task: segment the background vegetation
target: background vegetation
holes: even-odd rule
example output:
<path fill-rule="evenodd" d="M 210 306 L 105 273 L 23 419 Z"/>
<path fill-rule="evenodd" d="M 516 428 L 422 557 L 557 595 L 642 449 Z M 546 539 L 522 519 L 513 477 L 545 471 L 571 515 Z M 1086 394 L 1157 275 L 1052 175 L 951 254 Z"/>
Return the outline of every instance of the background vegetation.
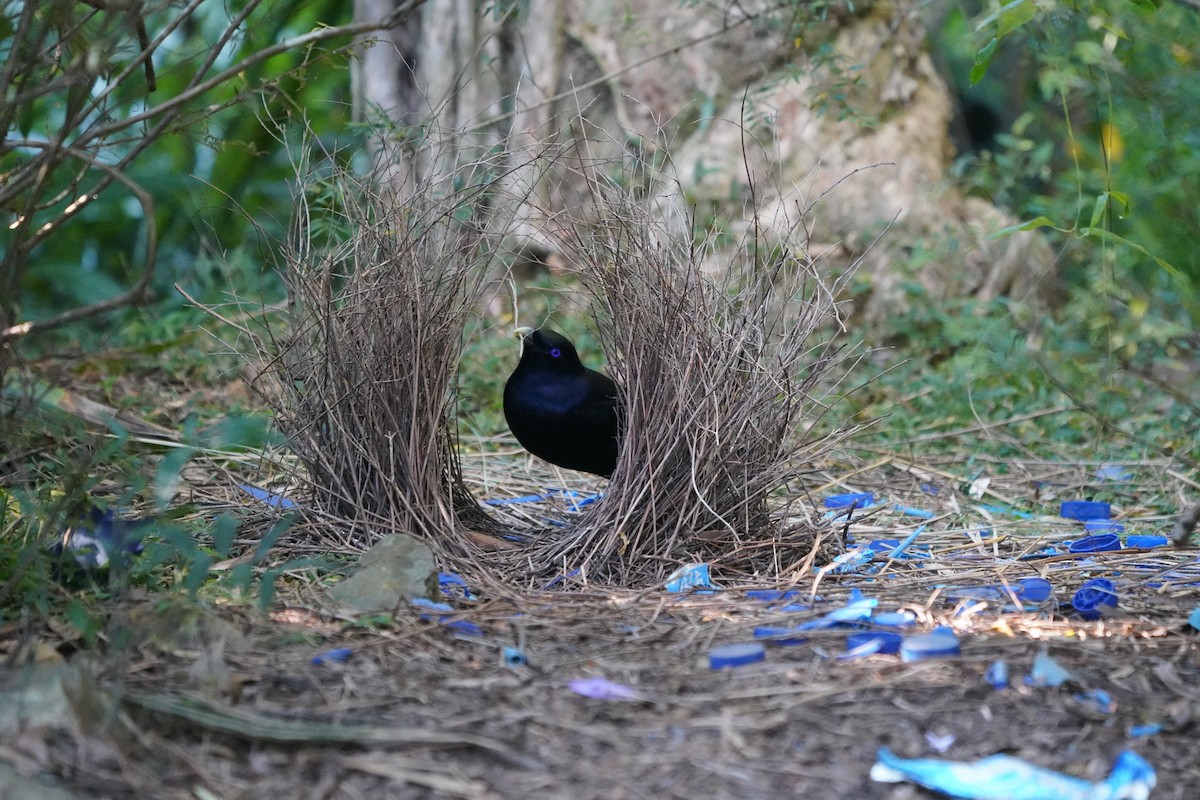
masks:
<path fill-rule="evenodd" d="M 867 343 L 887 341 L 860 378 L 883 374 L 849 399 L 846 414 L 865 420 L 882 416 L 863 448 L 962 448 L 953 431 L 985 421 L 1022 418 L 974 444 L 994 458 L 1065 448 L 1108 461 L 1165 455 L 1194 467 L 1198 408 L 1195 399 L 1200 293 L 1200 13 L 1187 3 L 1115 2 L 962 4 L 933 20 L 930 43 L 950 83 L 976 108 L 989 107 L 995 123 L 965 142 L 953 178 L 1012 210 L 1053 239 L 1060 255 L 1061 303 L 1050 318 L 1031 318 L 1017 301 L 915 305 L 917 311 L 890 319 L 887 331 L 860 332 Z M 220 307 L 236 295 L 278 304 L 285 295 L 273 266 L 290 217 L 297 162 L 333 159 L 363 168 L 368 129 L 355 122 L 350 106 L 351 37 L 346 33 L 255 62 L 183 109 L 164 133 L 142 148 L 134 125 L 92 156 L 119 169 L 153 198 L 159 255 L 146 303 L 10 342 L 22 361 L 60 385 L 86 384 L 97 399 L 184 434 L 189 447 L 235 452 L 268 442 L 255 403 L 238 389 L 240 364 L 202 330 L 214 324 L 175 292 L 175 283 L 201 302 Z M 350 4 L 283 2 L 199 5 L 156 52 L 157 93 L 149 95 L 129 59 L 138 51 L 129 20 L 99 11 L 80 22 L 60 60 L 41 63 L 45 92 L 6 98 L 6 143 L 0 151 L 0 176 L 15 175 L 36 151 L 13 141 L 53 141 L 72 102 L 106 90 L 113 75 L 127 75 L 106 111 L 109 119 L 132 119 L 150 104 L 181 91 L 196 74 L 217 72 L 313 28 L 349 24 Z M 9 405 L 3 429 L 6 483 L 0 490 L 5 534 L 18 530 L 14 508 L 43 523 L 18 527 L 32 541 L 50 533 L 87 491 L 108 492 L 115 502 L 149 495 L 187 461 L 131 446 L 125 437 L 104 445 L 65 427 L 28 426 L 28 410 Z M 0 298 L 19 321 L 44 319 L 122 293 L 133 283 L 144 251 L 145 208 L 118 185 L 107 188 L 30 253 L 10 297 Z M 463 431 L 487 436 L 503 430 L 498 408 L 500 381 L 516 356 L 506 332 L 512 322 L 505 288 L 471 335 L 459 383 Z M 558 279 L 540 272 L 523 285 L 522 323 L 549 320 L 579 341 L 586 360 L 600 359 L 584 319 L 555 311 L 571 305 Z M 59 213 L 95 171 L 83 168 L 58 174 L 46 189 L 48 213 Z M 20 58 L 16 33 L 30 6 L 6 0 L 0 20 L 0 63 Z M 250 21 L 202 69 L 232 10 L 250 12 Z M 0 574 L 20 576 L 6 588 L 36 585 L 34 571 L 13 561 Z M 160 32 L 175 11 L 147 9 L 146 29 Z M 203 574 L 201 556 L 186 551 L 181 574 Z M 4 206 L 7 253 L 20 205 Z M 86 81 L 66 82 L 70 69 L 90 59 Z M 217 537 L 203 551 L 210 562 L 229 549 Z M 49 19 L 62 4 L 51 3 L 35 14 Z M 323 202 L 319 183 L 309 191 L 314 202 Z M 15 460 L 36 454 L 36 469 Z"/>

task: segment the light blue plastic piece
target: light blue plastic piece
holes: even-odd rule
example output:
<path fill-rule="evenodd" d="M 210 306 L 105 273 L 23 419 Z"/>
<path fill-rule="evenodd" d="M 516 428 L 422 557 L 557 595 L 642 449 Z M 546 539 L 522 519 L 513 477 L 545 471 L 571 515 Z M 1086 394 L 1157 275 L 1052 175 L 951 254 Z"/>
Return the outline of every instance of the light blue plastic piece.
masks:
<path fill-rule="evenodd" d="M 956 636 L 947 629 L 936 629 L 930 633 L 904 636 L 900 646 L 901 661 L 910 662 L 958 655 L 960 651 L 960 645 Z"/>
<path fill-rule="evenodd" d="M 994 662 L 990 665 L 985 673 L 985 679 L 987 683 L 997 690 L 1001 690 L 1009 687 L 1009 670 L 1007 665 L 1002 659 Z"/>
<path fill-rule="evenodd" d="M 1188 621 L 1189 624 L 1193 629 L 1200 630 L 1200 605 L 1189 614 Z"/>
<path fill-rule="evenodd" d="M 1031 672 L 1025 679 L 1026 686 L 1043 686 L 1056 687 L 1073 678 L 1072 674 L 1044 651 L 1041 651 L 1035 656 Z"/>
<path fill-rule="evenodd" d="M 825 507 L 831 509 L 840 509 L 844 508 L 855 507 L 859 509 L 868 507 L 874 504 L 874 495 L 868 491 L 864 493 L 852 493 L 833 495 L 827 496 L 824 500 Z"/>
<path fill-rule="evenodd" d="M 872 779 L 881 782 L 909 782 L 962 800 L 1147 800 L 1156 783 L 1156 772 L 1148 762 L 1132 751 L 1122 751 L 1109 775 L 1103 782 L 1095 783 L 1037 766 L 1021 759 L 1005 755 L 994 755 L 972 762 L 957 762 L 938 759 L 905 759 L 894 755 L 886 748 L 882 748 L 870 773 Z"/>
<path fill-rule="evenodd" d="M 1169 544 L 1168 536 L 1151 534 L 1131 534 L 1126 537 L 1125 546 L 1129 548 L 1150 548 L 1163 547 Z"/>
<path fill-rule="evenodd" d="M 709 565 L 705 563 L 694 563 L 679 568 L 668 577 L 665 586 L 667 591 L 677 593 L 685 592 L 695 589 L 715 589 L 716 587 L 712 584 L 709 571 Z"/>

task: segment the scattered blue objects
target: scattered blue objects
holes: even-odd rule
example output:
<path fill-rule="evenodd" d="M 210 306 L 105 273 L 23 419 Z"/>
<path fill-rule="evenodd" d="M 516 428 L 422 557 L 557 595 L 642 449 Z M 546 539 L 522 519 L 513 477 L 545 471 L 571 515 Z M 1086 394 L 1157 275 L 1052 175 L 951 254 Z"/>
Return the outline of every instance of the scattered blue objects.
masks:
<path fill-rule="evenodd" d="M 1035 657 L 1030 674 L 1025 677 L 1025 684 L 1034 687 L 1057 687 L 1068 681 L 1073 679 L 1073 675 L 1044 651 L 1040 651 Z"/>
<path fill-rule="evenodd" d="M 954 656 L 960 654 L 960 644 L 958 639 L 950 629 L 940 627 L 929 633 L 903 636 L 899 650 L 902 661 L 910 662 Z"/>
<path fill-rule="evenodd" d="M 998 691 L 1009 687 L 1009 670 L 1007 665 L 1003 660 L 998 660 L 989 665 L 985 673 L 985 681 L 994 689 Z"/>
<path fill-rule="evenodd" d="M 875 500 L 873 493 L 866 492 L 864 493 L 850 493 L 833 495 L 827 496 L 824 500 L 825 507 L 829 509 L 860 508 L 858 509 L 869 507 L 873 505 Z"/>
<path fill-rule="evenodd" d="M 1086 620 L 1093 620 L 1098 619 L 1102 616 L 1104 608 L 1115 608 L 1117 604 L 1117 594 L 1114 584 L 1110 580 L 1102 578 L 1087 580 L 1076 592 L 1071 602 L 1077 613 Z"/>
<path fill-rule="evenodd" d="M 272 508 L 281 508 L 287 510 L 293 510 L 299 507 L 294 501 L 287 497 L 249 484 L 239 484 L 238 487 L 247 494 Z"/>
<path fill-rule="evenodd" d="M 1038 577 L 1023 578 L 1008 585 L 993 585 L 977 587 L 967 587 L 950 590 L 945 594 L 949 599 L 956 600 L 1004 601 L 1014 599 L 1022 605 L 1038 605 L 1044 603 L 1052 594 L 1054 588 L 1048 580 Z M 1015 606 L 1006 606 L 1006 608 L 1015 608 Z"/>
<path fill-rule="evenodd" d="M 1106 520 L 1111 518 L 1111 507 L 1109 503 L 1093 501 L 1062 501 L 1060 508 L 1060 517 L 1082 521 L 1093 520 Z"/>
<path fill-rule="evenodd" d="M 348 660 L 352 654 L 352 649 L 348 648 L 336 648 L 317 655 L 312 658 L 310 663 L 317 666 L 337 663 L 342 663 Z"/>
<path fill-rule="evenodd" d="M 452 597 L 458 599 L 471 600 L 476 599 L 474 594 L 470 590 L 466 582 L 458 575 L 454 573 L 443 572 L 439 572 L 439 587 L 443 596 Z"/>
<path fill-rule="evenodd" d="M 862 631 L 851 634 L 847 639 L 847 654 L 856 653 L 860 648 L 871 647 L 869 652 L 887 655 L 893 655 L 899 652 L 903 636 L 897 633 L 888 631 Z"/>
<path fill-rule="evenodd" d="M 1124 751 L 1118 757 L 1108 777 L 1103 782 L 1095 783 L 1033 765 L 1025 760 L 1002 754 L 990 756 L 973 762 L 959 762 L 937 759 L 904 759 L 893 754 L 886 748 L 881 748 L 876 763 L 870 771 L 872 780 L 883 782 L 909 782 L 962 800 L 1147 800 L 1156 783 L 1156 772 L 1149 763 L 1132 751 Z"/>
<path fill-rule="evenodd" d="M 696 589 L 716 589 L 715 585 L 711 581 L 708 563 L 694 563 L 680 567 L 667 578 L 664 588 L 669 592 L 678 593 L 690 591 Z"/>
<path fill-rule="evenodd" d="M 1121 550 L 1121 539 L 1114 533 L 1099 533 L 1071 542 L 1068 548 L 1071 553 L 1085 553 Z"/>
<path fill-rule="evenodd" d="M 476 636 L 482 636 L 484 632 L 480 626 L 473 622 L 463 619 L 453 619 L 450 615 L 454 614 L 454 610 L 450 605 L 433 601 L 426 598 L 415 598 L 410 601 L 412 605 L 422 609 L 441 613 L 435 614 L 421 613 L 418 618 L 425 621 L 434 620 L 448 628 L 467 635 Z"/>
<path fill-rule="evenodd" d="M 708 654 L 710 668 L 715 670 L 738 667 L 760 662 L 765 659 L 765 649 L 761 643 L 744 643 L 723 646 L 711 649 Z"/>
<path fill-rule="evenodd" d="M 560 499 L 567 501 L 572 512 L 578 512 L 583 508 L 602 499 L 603 493 L 586 494 L 574 490 L 563 488 L 549 488 L 544 493 L 507 498 L 496 498 L 484 500 L 484 504 L 496 506 L 544 502 L 549 500 Z"/>

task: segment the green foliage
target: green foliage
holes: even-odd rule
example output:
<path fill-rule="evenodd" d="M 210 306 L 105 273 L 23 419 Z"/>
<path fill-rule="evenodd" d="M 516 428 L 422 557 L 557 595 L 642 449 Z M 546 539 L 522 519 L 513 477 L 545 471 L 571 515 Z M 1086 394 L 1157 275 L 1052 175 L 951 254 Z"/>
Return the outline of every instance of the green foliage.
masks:
<path fill-rule="evenodd" d="M 1025 222 L 1010 230 L 1044 228 L 1057 232 L 1066 246 L 1064 267 L 1067 277 L 1086 287 L 1105 269 L 1121 284 L 1134 283 L 1145 298 L 1167 293 L 1196 319 L 1200 314 L 1200 252 L 1183 232 L 1200 229 L 1200 63 L 1200 14 L 1180 3 L 1109 2 L 1085 3 L 1016 1 L 990 4 L 972 20 L 955 11 L 939 33 L 938 43 L 961 90 L 986 100 L 999 109 L 1023 102 L 1025 109 L 991 150 L 958 166 L 973 190 L 1012 208 Z"/>

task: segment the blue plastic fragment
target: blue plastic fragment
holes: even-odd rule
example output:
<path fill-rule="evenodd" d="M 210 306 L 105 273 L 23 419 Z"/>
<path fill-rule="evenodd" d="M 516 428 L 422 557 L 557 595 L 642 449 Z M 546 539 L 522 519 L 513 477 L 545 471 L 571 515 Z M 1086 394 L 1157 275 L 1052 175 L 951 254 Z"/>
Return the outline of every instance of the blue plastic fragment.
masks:
<path fill-rule="evenodd" d="M 1084 524 L 1085 533 L 1100 532 L 1123 533 L 1126 527 L 1123 524 L 1109 520 L 1087 520 Z"/>
<path fill-rule="evenodd" d="M 1009 687 L 1009 670 L 1007 665 L 1003 660 L 998 660 L 989 665 L 985 673 L 985 680 L 993 689 L 1000 690 Z"/>
<path fill-rule="evenodd" d="M 959 762 L 937 759 L 903 759 L 882 748 L 870 773 L 872 779 L 881 782 L 909 782 L 962 800 L 1147 800 L 1156 783 L 1156 773 L 1151 765 L 1133 751 L 1122 751 L 1108 777 L 1103 782 L 1095 783 L 1033 765 L 1025 760 L 1002 754 L 990 756 L 973 762 Z"/>
<path fill-rule="evenodd" d="M 1120 538 L 1115 533 L 1100 533 L 1077 540 L 1069 544 L 1069 551 L 1073 553 L 1099 552 L 1121 550 Z"/>
<path fill-rule="evenodd" d="M 668 592 L 679 593 L 697 589 L 716 589 L 710 578 L 709 567 L 708 563 L 693 563 L 681 567 L 673 572 L 666 580 L 665 587 Z"/>
<path fill-rule="evenodd" d="M 1167 546 L 1170 543 L 1168 537 L 1163 535 L 1143 534 L 1131 534 L 1126 537 L 1125 543 L 1125 547 L 1130 548 L 1154 548 Z"/>
<path fill-rule="evenodd" d="M 954 589 L 945 593 L 948 598 L 954 600 L 985 600 L 1006 601 L 1014 598 L 1023 605 L 1037 605 L 1043 603 L 1051 596 L 1053 588 L 1050 582 L 1040 577 L 1031 577 L 1019 580 L 1006 586 L 998 585 Z"/>
<path fill-rule="evenodd" d="M 1029 686 L 1042 687 L 1056 687 L 1073 678 L 1072 674 L 1044 651 L 1040 651 L 1035 657 L 1030 674 L 1025 677 L 1025 684 Z"/>
<path fill-rule="evenodd" d="M 514 668 L 524 666 L 528 664 L 527 658 L 521 649 L 505 645 L 502 649 L 502 659 L 505 666 L 510 668 Z"/>
<path fill-rule="evenodd" d="M 1062 501 L 1060 508 L 1060 517 L 1082 521 L 1091 520 L 1106 520 L 1111 518 L 1111 507 L 1109 503 L 1093 501 Z"/>
<path fill-rule="evenodd" d="M 958 639 L 949 629 L 939 628 L 927 634 L 908 635 L 903 637 L 899 650 L 902 661 L 909 662 L 959 655 L 960 645 Z"/>
<path fill-rule="evenodd" d="M 458 575 L 454 573 L 443 572 L 439 572 L 439 586 L 440 590 L 444 596 L 470 600 L 475 598 L 465 581 Z"/>
<path fill-rule="evenodd" d="M 1114 584 L 1110 580 L 1102 578 L 1095 578 L 1087 581 L 1077 590 L 1072 599 L 1072 605 L 1079 614 L 1086 620 L 1093 620 L 1101 618 L 1104 607 L 1117 607 L 1117 594 Z"/>
<path fill-rule="evenodd" d="M 601 677 L 590 677 L 573 679 L 567 684 L 570 690 L 583 696 L 595 699 L 610 700 L 640 700 L 640 694 L 635 690 L 625 685 L 613 682 Z"/>
<path fill-rule="evenodd" d="M 889 655 L 893 655 L 899 652 L 902 638 L 900 634 L 888 631 L 861 631 L 850 635 L 847 639 L 847 650 L 853 652 L 867 645 L 873 645 L 873 649 L 869 652 Z"/>
<path fill-rule="evenodd" d="M 919 487 L 923 493 L 933 496 L 939 495 L 940 489 L 936 485 L 928 483 L 922 483 Z"/>
<path fill-rule="evenodd" d="M 864 547 L 848 551 L 839 555 L 828 565 L 822 568 L 813 567 L 815 571 L 826 571 L 835 574 L 846 574 L 858 572 L 868 565 L 875 558 L 876 552 L 869 545 Z"/>
<path fill-rule="evenodd" d="M 353 651 L 349 648 L 336 648 L 314 656 L 311 660 L 311 664 L 316 665 L 322 665 L 346 662 L 351 656 Z"/>
<path fill-rule="evenodd" d="M 282 508 L 286 510 L 292 510 L 298 507 L 296 503 L 285 496 L 247 484 L 239 484 L 238 487 L 246 493 L 270 507 L 275 508 Z"/>
<path fill-rule="evenodd" d="M 897 504 L 893 507 L 904 515 L 927 519 L 935 517 L 935 512 L 925 509 L 900 505 Z"/>
<path fill-rule="evenodd" d="M 1199 606 L 1191 611 L 1188 617 L 1188 623 L 1193 629 L 1200 630 L 1200 606 Z"/>
<path fill-rule="evenodd" d="M 859 508 L 865 508 L 874 504 L 874 493 L 866 492 L 864 493 L 850 493 L 833 495 L 827 496 L 824 500 L 825 507 L 831 509 L 839 509 L 852 507 Z"/>
<path fill-rule="evenodd" d="M 1127 481 L 1133 479 L 1133 473 L 1120 464 L 1105 464 L 1098 467 L 1095 474 L 1097 478 L 1101 480 L 1118 481 Z"/>
<path fill-rule="evenodd" d="M 1114 712 L 1116 708 L 1116 703 L 1106 691 L 1101 689 L 1091 689 L 1086 692 L 1075 695 L 1075 699 L 1103 714 L 1110 714 Z"/>
<path fill-rule="evenodd" d="M 435 612 L 443 612 L 439 614 L 420 614 L 419 618 L 425 621 L 434 620 L 450 629 L 469 635 L 476 636 L 483 636 L 483 629 L 475 623 L 464 619 L 453 619 L 447 616 L 455 611 L 450 605 L 433 601 L 427 598 L 414 598 L 410 601 L 413 606 Z"/>
<path fill-rule="evenodd" d="M 891 559 L 918 559 L 927 557 L 927 553 L 911 553 L 906 555 L 906 550 L 909 550 L 919 535 L 927 529 L 928 525 L 922 524 L 914 530 L 902 541 L 897 544 L 886 556 Z"/>
<path fill-rule="evenodd" d="M 714 648 L 708 652 L 710 669 L 721 669 L 738 667 L 763 661 L 765 657 L 765 649 L 761 643 L 745 643 L 722 646 Z"/>
<path fill-rule="evenodd" d="M 794 627 L 758 626 L 753 629 L 753 634 L 756 639 L 760 639 L 769 644 L 783 646 L 791 646 L 803 644 L 808 640 L 804 633 L 806 629 Z"/>
<path fill-rule="evenodd" d="M 1030 519 L 1034 516 L 1032 513 L 1020 511 L 1007 506 L 1003 506 L 986 504 L 980 504 L 977 507 L 990 513 L 1006 515 L 1012 516 L 1023 519 Z"/>
<path fill-rule="evenodd" d="M 746 590 L 746 598 L 768 602 L 775 602 L 800 596 L 800 591 L 794 589 L 786 590 L 762 589 Z"/>
<path fill-rule="evenodd" d="M 877 625 L 888 627 L 905 627 L 916 623 L 917 619 L 916 615 L 912 612 L 908 611 L 896 611 L 894 612 L 883 612 L 874 614 L 870 617 L 870 621 Z"/>
<path fill-rule="evenodd" d="M 1130 726 L 1127 731 L 1128 735 L 1132 738 L 1142 738 L 1157 734 L 1163 731 L 1163 725 L 1156 723 L 1151 723 L 1147 724 Z"/>

